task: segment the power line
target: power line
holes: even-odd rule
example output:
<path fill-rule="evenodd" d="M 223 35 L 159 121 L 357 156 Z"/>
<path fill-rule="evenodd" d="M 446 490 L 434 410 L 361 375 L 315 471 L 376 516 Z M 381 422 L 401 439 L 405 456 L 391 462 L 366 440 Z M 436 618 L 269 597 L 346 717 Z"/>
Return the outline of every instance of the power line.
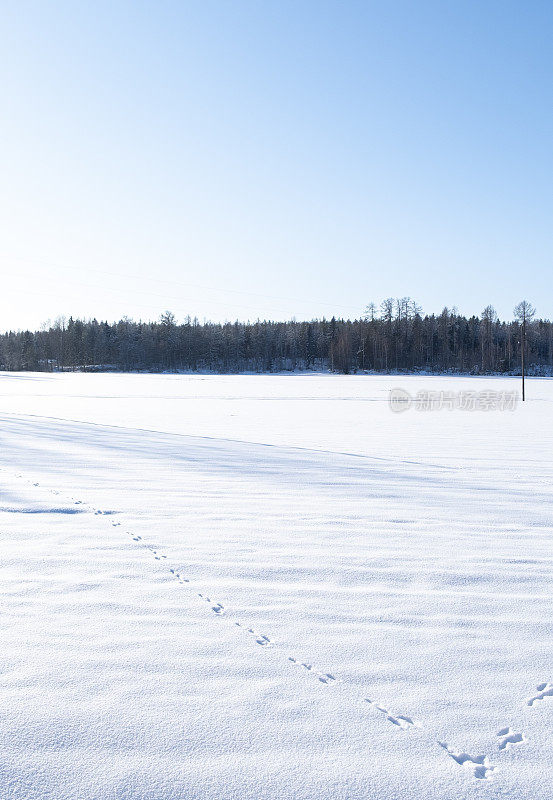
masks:
<path fill-rule="evenodd" d="M 245 290 L 231 289 L 190 282 L 178 281 L 172 279 L 152 277 L 133 273 L 123 273 L 112 270 L 93 268 L 87 268 L 87 272 L 91 272 L 112 277 L 115 273 L 119 278 L 125 278 L 130 280 L 147 281 L 159 284 L 165 284 L 187 288 L 194 288 L 206 291 L 218 292 L 224 294 L 244 295 L 289 303 L 305 303 L 307 298 L 289 298 Z M 73 273 L 77 272 L 77 267 L 60 264 L 59 262 L 50 262 L 42 260 L 8 256 L 2 256 L 3 259 L 15 260 L 46 267 L 55 268 Z M 356 314 L 360 313 L 359 307 L 323 301 L 309 298 L 310 302 L 318 306 L 324 306 L 335 309 L 343 309 Z M 130 289 L 136 293 L 140 292 L 151 296 L 152 293 L 134 289 Z M 256 310 L 251 307 L 240 304 L 238 307 Z M 209 301 L 219 305 L 225 304 L 215 301 Z M 275 309 L 279 313 L 288 313 L 281 310 Z M 79 287 L 85 285 L 79 283 Z"/>

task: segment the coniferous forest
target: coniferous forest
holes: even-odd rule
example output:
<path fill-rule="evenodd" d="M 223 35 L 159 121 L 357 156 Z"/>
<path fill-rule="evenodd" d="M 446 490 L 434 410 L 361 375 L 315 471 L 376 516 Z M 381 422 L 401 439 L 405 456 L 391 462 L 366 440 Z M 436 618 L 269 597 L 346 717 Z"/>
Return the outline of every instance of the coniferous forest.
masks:
<path fill-rule="evenodd" d="M 409 298 L 386 300 L 378 307 L 370 303 L 363 318 L 352 320 L 338 318 L 280 322 L 269 321 L 213 323 L 188 318 L 179 323 L 171 312 L 165 312 L 157 322 L 137 322 L 127 318 L 112 323 L 63 317 L 37 331 L 19 331 L 0 334 L 0 369 L 11 371 L 51 371 L 74 370 L 105 371 L 205 371 L 221 373 L 321 370 L 347 374 L 362 372 L 412 372 L 488 374 L 495 373 L 518 374 L 520 367 L 523 317 L 518 313 L 512 321 L 500 321 L 492 306 L 487 306 L 479 316 L 465 317 L 445 307 L 439 315 L 425 313 Z M 553 322 L 533 318 L 533 308 L 526 303 L 528 312 L 525 319 L 526 361 L 528 374 L 553 374 Z"/>

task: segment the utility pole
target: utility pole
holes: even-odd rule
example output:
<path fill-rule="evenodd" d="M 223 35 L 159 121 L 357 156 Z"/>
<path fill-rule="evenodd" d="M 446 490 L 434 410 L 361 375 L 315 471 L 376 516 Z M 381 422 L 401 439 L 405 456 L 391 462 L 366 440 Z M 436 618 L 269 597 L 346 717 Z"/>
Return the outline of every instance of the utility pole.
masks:
<path fill-rule="evenodd" d="M 525 362 L 526 340 L 526 325 L 527 321 L 531 321 L 536 312 L 535 308 L 527 301 L 523 300 L 515 307 L 514 312 L 515 316 L 518 320 L 521 326 L 521 339 L 520 343 L 521 347 L 521 364 L 522 386 L 522 401 L 525 401 Z"/>
<path fill-rule="evenodd" d="M 526 327 L 526 319 L 524 316 L 522 323 L 521 351 L 521 365 L 522 387 L 522 401 L 525 402 L 525 363 Z"/>

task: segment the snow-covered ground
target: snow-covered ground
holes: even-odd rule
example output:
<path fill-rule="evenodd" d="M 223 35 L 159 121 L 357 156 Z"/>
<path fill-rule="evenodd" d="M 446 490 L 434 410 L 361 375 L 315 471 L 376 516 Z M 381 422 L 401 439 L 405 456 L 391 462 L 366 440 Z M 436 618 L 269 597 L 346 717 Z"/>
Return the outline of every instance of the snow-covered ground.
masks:
<path fill-rule="evenodd" d="M 519 388 L 517 379 L 302 376 L 182 376 L 1 374 L 0 379 L 0 545 L 1 549 L 0 780 L 2 800 L 397 800 L 485 798 L 550 799 L 553 794 L 553 605 L 552 600 L 553 380 L 528 381 L 528 402 L 514 411 L 389 411 L 389 389 L 502 392 Z"/>

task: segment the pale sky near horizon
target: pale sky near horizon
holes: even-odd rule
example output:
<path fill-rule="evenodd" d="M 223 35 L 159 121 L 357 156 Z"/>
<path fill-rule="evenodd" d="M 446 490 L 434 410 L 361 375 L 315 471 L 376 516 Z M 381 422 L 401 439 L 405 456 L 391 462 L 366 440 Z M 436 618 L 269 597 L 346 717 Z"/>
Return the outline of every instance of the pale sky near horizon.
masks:
<path fill-rule="evenodd" d="M 537 306 L 538 316 L 553 318 L 552 262 L 553 6 L 550 2 L 428 2 L 356 2 L 299 0 L 164 2 L 6 2 L 0 6 L 2 146 L 0 330 L 36 327 L 58 316 L 155 319 L 167 308 L 180 320 L 188 315 L 215 320 L 360 316 L 368 302 L 410 295 L 430 314 L 451 305 L 469 315 L 492 303 L 503 318 L 511 318 L 513 305 L 525 296 Z"/>

